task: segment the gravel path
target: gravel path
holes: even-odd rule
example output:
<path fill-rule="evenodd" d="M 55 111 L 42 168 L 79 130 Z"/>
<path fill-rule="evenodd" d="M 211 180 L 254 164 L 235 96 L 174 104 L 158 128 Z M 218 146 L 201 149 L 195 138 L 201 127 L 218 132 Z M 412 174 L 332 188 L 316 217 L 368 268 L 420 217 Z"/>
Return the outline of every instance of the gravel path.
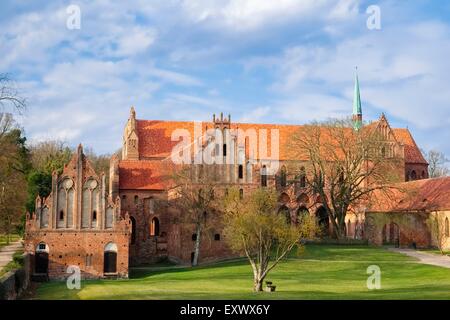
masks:
<path fill-rule="evenodd" d="M 389 248 L 389 250 L 390 250 L 404 254 L 415 258 L 419 260 L 420 263 L 438 266 L 448 268 L 450 268 L 450 257 L 445 255 L 441 255 L 430 253 L 409 249 Z"/>
<path fill-rule="evenodd" d="M 10 262 L 15 252 L 23 248 L 21 241 L 19 240 L 20 241 L 13 242 L 6 246 L 3 246 L 0 250 L 0 270 Z"/>

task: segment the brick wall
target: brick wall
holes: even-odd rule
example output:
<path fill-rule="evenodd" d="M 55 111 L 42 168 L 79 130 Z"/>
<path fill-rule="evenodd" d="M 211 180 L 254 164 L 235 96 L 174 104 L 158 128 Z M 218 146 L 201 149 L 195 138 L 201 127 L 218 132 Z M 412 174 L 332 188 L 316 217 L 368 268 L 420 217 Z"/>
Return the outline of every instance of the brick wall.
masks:
<path fill-rule="evenodd" d="M 50 279 L 64 279 L 69 275 L 66 272 L 68 266 L 73 265 L 78 266 L 82 273 L 82 278 L 86 279 L 91 278 L 99 278 L 103 277 L 104 261 L 104 253 L 105 247 L 108 243 L 112 242 L 117 245 L 117 276 L 126 278 L 128 275 L 128 249 L 129 235 L 124 231 L 106 230 L 89 231 L 81 230 L 42 230 L 35 232 L 27 232 L 25 236 L 25 250 L 35 255 L 38 244 L 42 242 L 47 243 L 49 250 L 49 257 L 48 274 Z M 90 266 L 88 264 L 87 255 L 92 255 Z"/>

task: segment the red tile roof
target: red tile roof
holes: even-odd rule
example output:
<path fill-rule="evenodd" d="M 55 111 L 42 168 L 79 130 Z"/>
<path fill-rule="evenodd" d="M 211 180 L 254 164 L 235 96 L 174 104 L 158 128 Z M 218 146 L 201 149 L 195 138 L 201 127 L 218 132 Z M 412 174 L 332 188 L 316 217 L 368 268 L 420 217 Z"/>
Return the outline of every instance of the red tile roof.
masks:
<path fill-rule="evenodd" d="M 137 132 L 139 139 L 139 149 L 140 161 L 121 161 L 119 166 L 120 172 L 120 189 L 146 189 L 163 190 L 165 182 L 163 180 L 163 165 L 160 160 L 170 157 L 173 147 L 179 143 L 179 141 L 172 141 L 171 136 L 176 129 L 183 129 L 190 133 L 192 140 L 194 136 L 194 121 L 171 121 L 149 120 L 136 120 L 137 126 Z M 290 142 L 293 136 L 307 126 L 301 125 L 255 124 L 246 123 L 232 123 L 230 128 L 235 129 L 239 128 L 243 130 L 254 129 L 258 132 L 261 129 L 266 129 L 268 140 L 267 142 L 269 154 L 271 144 L 270 129 L 278 129 L 280 141 L 279 152 L 279 160 L 307 160 L 306 158 L 302 159 L 297 152 L 293 152 Z M 408 129 L 393 129 L 396 139 L 400 142 L 405 145 L 405 161 L 408 163 L 426 163 L 420 151 L 410 133 Z M 214 122 L 201 122 L 202 128 L 202 133 L 205 134 L 206 130 L 214 127 Z"/>
<path fill-rule="evenodd" d="M 419 211 L 437 211 L 450 210 L 450 177 L 441 177 L 443 178 L 425 179 L 396 184 L 389 192 L 376 192 L 372 198 L 374 200 L 372 206 L 367 210 L 371 212 L 396 212 Z"/>
<path fill-rule="evenodd" d="M 397 139 L 400 143 L 404 144 L 405 160 L 406 164 L 407 163 L 428 164 L 427 163 L 411 134 L 408 129 L 394 128 L 393 130 L 395 135 Z"/>
<path fill-rule="evenodd" d="M 159 160 L 123 160 L 119 162 L 119 189 L 146 190 L 164 190 L 168 182 L 167 178 L 167 162 L 163 162 Z"/>

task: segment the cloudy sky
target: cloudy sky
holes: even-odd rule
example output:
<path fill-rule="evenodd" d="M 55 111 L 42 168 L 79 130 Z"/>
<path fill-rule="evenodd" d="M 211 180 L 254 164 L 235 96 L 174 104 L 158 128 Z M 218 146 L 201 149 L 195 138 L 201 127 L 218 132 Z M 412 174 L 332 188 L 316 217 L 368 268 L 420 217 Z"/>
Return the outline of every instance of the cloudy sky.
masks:
<path fill-rule="evenodd" d="M 375 120 L 384 111 L 393 126 L 410 128 L 418 143 L 424 149 L 439 149 L 450 155 L 450 3 L 446 1 L 283 0 L 218 0 L 56 1 L 1 0 L 0 9 L 0 73 L 9 72 L 29 101 L 28 111 L 18 119 L 32 141 L 59 138 L 75 146 L 79 141 L 101 153 L 112 152 L 121 146 L 122 130 L 133 104 L 140 119 L 210 120 L 213 113 L 230 113 L 234 121 L 300 124 L 333 117 L 347 116 L 351 113 L 354 69 L 358 66 L 365 120 Z M 367 29 L 367 7 L 374 4 L 380 7 L 381 30 Z M 81 29 L 67 29 L 68 7 L 73 4 L 79 6 L 81 13 Z"/>

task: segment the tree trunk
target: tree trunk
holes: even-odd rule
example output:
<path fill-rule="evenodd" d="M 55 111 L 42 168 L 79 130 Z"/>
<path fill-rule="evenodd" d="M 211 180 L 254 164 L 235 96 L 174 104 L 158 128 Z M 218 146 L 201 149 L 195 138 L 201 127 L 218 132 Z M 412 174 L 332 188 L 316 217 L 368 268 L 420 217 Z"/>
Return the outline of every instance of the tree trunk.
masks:
<path fill-rule="evenodd" d="M 196 231 L 196 238 L 194 250 L 194 257 L 192 262 L 192 266 L 196 266 L 198 265 L 198 261 L 200 249 L 201 239 L 201 224 L 197 224 Z"/>
<path fill-rule="evenodd" d="M 260 278 L 258 277 L 254 279 L 254 290 L 255 292 L 259 292 L 263 291 L 263 284 L 264 278 Z"/>

